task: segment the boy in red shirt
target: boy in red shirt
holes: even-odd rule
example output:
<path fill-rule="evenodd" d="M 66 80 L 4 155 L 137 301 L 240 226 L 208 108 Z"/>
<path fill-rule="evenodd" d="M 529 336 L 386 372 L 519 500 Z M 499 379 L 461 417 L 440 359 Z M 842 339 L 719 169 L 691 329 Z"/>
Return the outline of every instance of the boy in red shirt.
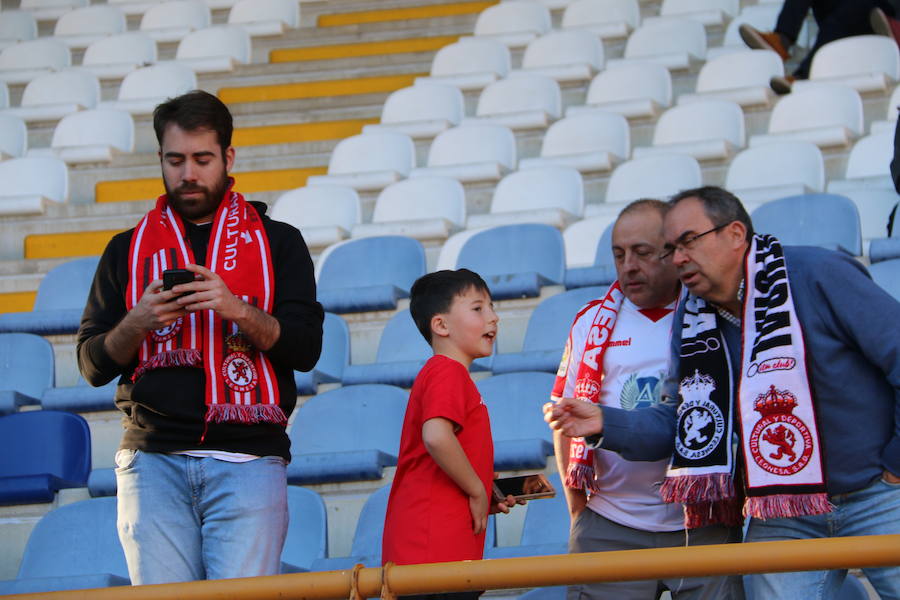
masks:
<path fill-rule="evenodd" d="M 507 512 L 514 501 L 510 496 L 502 503 L 492 503 L 493 448 L 488 411 L 467 371 L 474 359 L 491 355 L 498 321 L 487 286 L 479 275 L 466 269 L 430 273 L 417 280 L 411 290 L 410 312 L 419 330 L 434 350 L 434 354 L 420 371 L 412 387 L 402 430 L 398 462 L 388 503 L 383 538 L 382 563 L 409 564 L 482 559 L 485 533 L 489 512 Z M 416 598 L 467 600 L 477 598 L 481 592 L 462 592 L 457 594 L 438 594 L 405 597 Z"/>

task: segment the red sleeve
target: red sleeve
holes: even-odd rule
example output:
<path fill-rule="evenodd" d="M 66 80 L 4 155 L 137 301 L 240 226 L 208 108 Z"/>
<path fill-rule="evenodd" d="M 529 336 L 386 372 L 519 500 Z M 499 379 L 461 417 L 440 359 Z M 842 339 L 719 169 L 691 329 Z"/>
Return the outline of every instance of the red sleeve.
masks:
<path fill-rule="evenodd" d="M 446 359 L 437 364 L 431 372 L 423 395 L 422 410 L 422 422 L 435 418 L 440 417 L 450 420 L 460 427 L 464 425 L 469 408 L 467 400 L 471 394 L 471 388 L 473 384 L 467 371 L 463 365 L 451 359 Z"/>

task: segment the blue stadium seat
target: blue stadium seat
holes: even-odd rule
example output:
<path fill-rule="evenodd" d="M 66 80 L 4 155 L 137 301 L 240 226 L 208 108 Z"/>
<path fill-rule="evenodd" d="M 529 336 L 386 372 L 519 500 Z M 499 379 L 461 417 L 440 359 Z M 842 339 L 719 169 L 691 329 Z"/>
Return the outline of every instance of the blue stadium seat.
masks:
<path fill-rule="evenodd" d="M 117 481 L 114 468 L 98 468 L 92 470 L 88 476 L 87 485 L 90 496 L 94 497 L 115 496 L 117 492 Z"/>
<path fill-rule="evenodd" d="M 869 272 L 875 282 L 884 289 L 896 299 L 900 302 L 900 257 L 895 259 L 879 262 L 869 266 Z"/>
<path fill-rule="evenodd" d="M 518 546 L 498 547 L 488 550 L 485 558 L 506 558 L 560 554 L 567 554 L 570 526 L 570 518 L 562 486 L 558 474 L 553 474 L 547 477 L 556 490 L 556 496 L 549 498 L 532 500 L 527 503 L 520 543 Z"/>
<path fill-rule="evenodd" d="M 0 415 L 17 412 L 20 406 L 39 404 L 42 395 L 46 389 L 53 387 L 55 375 L 53 347 L 47 340 L 39 336 L 25 333 L 0 334 Z"/>
<path fill-rule="evenodd" d="M 519 596 L 517 600 L 566 600 L 567 592 L 567 586 L 554 586 L 552 587 L 548 587 L 536 588 Z"/>
<path fill-rule="evenodd" d="M 598 287 L 584 287 L 552 296 L 541 302 L 534 310 L 529 320 L 521 352 L 495 355 L 491 369 L 494 374 L 522 371 L 542 371 L 554 373 L 557 371 L 568 333 L 576 314 L 586 303 L 603 295 L 606 288 Z"/>
<path fill-rule="evenodd" d="M 90 432 L 86 421 L 78 415 L 64 412 L 42 410 L 24 412 L 0 417 L 0 505 L 40 503 L 52 501 L 57 490 L 64 488 L 85 486 L 91 466 L 91 443 Z"/>
<path fill-rule="evenodd" d="M 130 585 L 124 553 L 119 542 L 116 525 L 116 498 L 94 498 L 65 505 L 50 511 L 37 523 L 28 540 L 16 579 L 0 582 L 0 594 L 36 593 Z"/>
<path fill-rule="evenodd" d="M 310 399 L 301 406 L 291 429 L 292 460 L 287 469 L 288 482 L 300 484 L 380 479 L 383 467 L 396 464 L 401 431 L 408 395 L 400 388 L 384 385 L 359 385 L 344 387 L 326 392 Z"/>
<path fill-rule="evenodd" d="M 550 373 L 520 372 L 493 376 L 478 381 L 477 386 L 489 410 L 494 447 L 494 464 L 497 471 L 520 469 L 543 469 L 546 465 L 546 458 L 553 454 L 552 434 L 543 419 L 541 406 L 549 400 L 555 377 Z"/>
<path fill-rule="evenodd" d="M 73 260 L 59 265 L 48 272 L 41 281 L 32 311 L 26 312 L 0 314 L 0 332 L 28 332 L 43 335 L 73 333 L 77 331 L 97 265 L 100 257 L 86 257 Z"/>
<path fill-rule="evenodd" d="M 292 573 L 309 571 L 313 561 L 327 557 L 327 522 L 325 505 L 321 496 L 312 490 L 296 486 L 288 486 L 287 491 L 288 497 L 289 525 L 281 559 L 282 565 L 282 573 Z"/>
<path fill-rule="evenodd" d="M 887 260 L 900 258 L 900 225 L 894 227 L 893 233 L 892 237 L 873 239 L 870 244 L 869 251 L 870 262 L 875 263 Z"/>
<path fill-rule="evenodd" d="M 611 248 L 612 244 L 612 231 L 614 223 L 610 223 L 606 228 L 598 241 L 594 263 L 592 266 L 570 268 L 566 270 L 564 283 L 567 289 L 577 288 L 589 286 L 609 286 L 617 277 Z"/>
<path fill-rule="evenodd" d="M 351 555 L 346 557 L 323 558 L 312 561 L 310 571 L 324 571 L 348 569 L 359 563 L 363 564 L 367 567 L 381 567 L 382 536 L 388 500 L 391 486 L 388 484 L 370 494 L 363 507 L 358 518 L 351 548 Z"/>
<path fill-rule="evenodd" d="M 456 268 L 467 268 L 480 274 L 486 280 L 494 300 L 538 296 L 542 285 L 554 285 L 562 283 L 565 269 L 565 255 L 563 241 L 559 230 L 549 225 L 533 224 L 518 224 L 495 227 L 476 233 L 465 242 L 458 255 Z"/>
<path fill-rule="evenodd" d="M 326 313 L 323 328 L 322 352 L 318 361 L 312 371 L 306 372 L 295 371 L 295 378 L 298 394 L 303 395 L 315 394 L 320 383 L 334 383 L 341 382 L 344 370 L 349 361 L 350 351 L 350 341 L 349 330 L 345 321 L 339 316 L 332 313 Z"/>
<path fill-rule="evenodd" d="M 44 409 L 83 413 L 110 410 L 115 410 L 114 399 L 118 378 L 101 387 L 91 387 L 80 375 L 77 384 L 73 386 L 51 387 L 46 389 L 41 398 L 41 404 Z"/>
<path fill-rule="evenodd" d="M 407 297 L 412 283 L 426 272 L 426 261 L 423 247 L 417 240 L 403 236 L 379 236 L 348 240 L 327 248 L 320 257 L 317 283 L 318 299 L 327 311 L 339 313 L 371 311 L 396 308 L 398 299 Z"/>
<path fill-rule="evenodd" d="M 833 194 L 818 193 L 786 197 L 762 204 L 751 215 L 756 232 L 774 235 L 784 245 L 798 245 L 817 246 L 835 250 L 841 250 L 853 256 L 860 256 L 862 252 L 862 236 L 859 216 L 857 208 L 849 198 Z"/>

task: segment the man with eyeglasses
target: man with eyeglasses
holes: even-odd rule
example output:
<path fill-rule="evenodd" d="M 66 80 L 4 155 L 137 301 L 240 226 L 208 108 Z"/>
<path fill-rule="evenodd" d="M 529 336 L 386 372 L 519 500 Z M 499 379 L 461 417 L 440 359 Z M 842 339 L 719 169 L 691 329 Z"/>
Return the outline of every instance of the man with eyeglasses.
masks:
<path fill-rule="evenodd" d="M 750 515 L 746 542 L 900 533 L 900 304 L 872 281 L 863 266 L 845 254 L 812 247 L 782 247 L 773 236 L 754 235 L 751 220 L 737 198 L 722 188 L 706 187 L 682 192 L 673 198 L 665 218 L 663 259 L 673 263 L 686 290 L 675 316 L 669 371 L 661 404 L 639 412 L 600 408 L 567 399 L 545 406 L 545 418 L 553 428 L 635 460 L 656 460 L 675 450 L 661 493 L 666 500 L 684 502 L 687 528 L 711 522 L 736 523 Z M 744 580 L 749 597 L 762 599 L 834 597 L 846 576 L 846 570 L 751 575 Z M 863 569 L 882 599 L 900 598 L 900 567 Z"/>
<path fill-rule="evenodd" d="M 612 251 L 618 279 L 604 296 L 587 304 L 577 315 L 572 326 L 552 395 L 554 399 L 574 397 L 600 405 L 630 411 L 658 404 L 667 371 L 669 340 L 680 286 L 675 265 L 659 257 L 663 249 L 663 217 L 669 206 L 660 200 L 643 199 L 629 204 L 620 214 L 612 230 Z M 682 504 L 662 502 L 658 486 L 665 476 L 669 456 L 650 462 L 632 462 L 605 448 L 588 449 L 582 439 L 573 440 L 555 431 L 554 440 L 558 467 L 565 480 L 564 490 L 572 521 L 569 548 L 572 553 L 669 547 L 740 542 L 741 528 L 714 524 L 688 532 L 684 526 Z M 738 600 L 744 596 L 739 576 L 695 578 L 677 577 L 639 581 L 594 583 L 569 586 L 568 597 L 572 600 L 650 600 L 667 588 L 676 600 L 720 598 Z"/>

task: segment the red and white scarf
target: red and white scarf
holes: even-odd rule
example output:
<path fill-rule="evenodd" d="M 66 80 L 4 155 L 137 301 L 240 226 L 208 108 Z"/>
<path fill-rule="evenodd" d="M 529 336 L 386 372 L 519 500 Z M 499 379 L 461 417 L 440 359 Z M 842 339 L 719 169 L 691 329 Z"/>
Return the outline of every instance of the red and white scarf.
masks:
<path fill-rule="evenodd" d="M 578 367 L 574 392 L 575 397 L 596 404 L 600 402 L 603 373 L 603 358 L 612 336 L 613 329 L 624 299 L 624 295 L 618 282 L 614 282 L 602 300 L 593 301 L 583 308 L 575 318 L 575 322 L 589 309 L 600 304 L 586 337 L 585 344 Z M 583 438 L 572 438 L 570 445 L 570 456 L 564 483 L 567 487 L 591 491 L 595 491 L 594 451 L 587 446 Z M 572 349 L 572 333 L 570 332 L 551 395 L 552 400 L 557 401 L 563 397 L 566 383 L 568 377 L 569 359 Z"/>
<path fill-rule="evenodd" d="M 205 369 L 206 422 L 251 424 L 264 422 L 286 425 L 287 419 L 279 404 L 279 393 L 274 369 L 265 354 L 254 349 L 235 323 L 223 319 L 211 309 L 191 313 L 168 326 L 149 333 L 140 347 L 138 364 L 133 376 L 134 382 L 149 370 L 172 367 L 196 367 Z M 231 292 L 262 311 L 271 314 L 274 302 L 274 273 L 268 240 L 260 215 L 239 193 L 231 191 L 231 182 L 214 217 L 205 266 L 221 277 Z M 149 283 L 161 277 L 164 270 L 196 263 L 181 216 L 169 206 L 166 194 L 157 199 L 156 205 L 139 223 L 133 233 L 129 255 L 129 281 L 126 293 L 126 307 L 130 310 L 137 304 Z"/>

